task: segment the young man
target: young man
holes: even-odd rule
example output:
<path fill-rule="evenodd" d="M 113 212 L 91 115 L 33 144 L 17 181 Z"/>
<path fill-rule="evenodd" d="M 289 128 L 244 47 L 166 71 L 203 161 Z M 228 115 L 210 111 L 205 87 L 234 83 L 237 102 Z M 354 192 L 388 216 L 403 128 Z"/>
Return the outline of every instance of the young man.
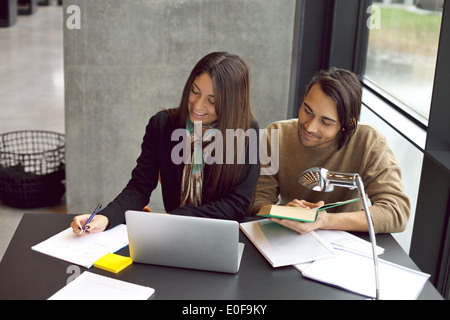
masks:
<path fill-rule="evenodd" d="M 400 167 L 388 145 L 385 137 L 372 127 L 358 123 L 361 107 L 361 87 L 358 77 L 349 71 L 338 69 L 318 72 L 307 87 L 305 97 L 299 111 L 298 119 L 294 119 L 275 122 L 267 128 L 268 140 L 272 129 L 278 129 L 279 141 L 279 171 L 272 175 L 260 175 L 253 197 L 253 201 L 248 210 L 251 215 L 256 215 L 262 206 L 280 203 L 290 206 L 317 207 L 327 203 L 347 200 L 359 197 L 358 191 L 340 187 L 335 187 L 333 192 L 319 192 L 308 189 L 297 182 L 298 175 L 311 167 L 322 167 L 335 172 L 358 173 L 362 179 L 371 204 L 369 209 L 373 221 L 375 232 L 380 233 L 402 232 L 405 228 L 410 214 L 410 205 L 408 197 L 404 194 Z M 332 229 L 352 231 L 369 231 L 361 200 L 347 205 L 336 207 L 335 211 L 322 212 L 315 223 L 305 223 L 284 219 L 270 219 L 300 233 L 304 233 L 318 229 Z"/>

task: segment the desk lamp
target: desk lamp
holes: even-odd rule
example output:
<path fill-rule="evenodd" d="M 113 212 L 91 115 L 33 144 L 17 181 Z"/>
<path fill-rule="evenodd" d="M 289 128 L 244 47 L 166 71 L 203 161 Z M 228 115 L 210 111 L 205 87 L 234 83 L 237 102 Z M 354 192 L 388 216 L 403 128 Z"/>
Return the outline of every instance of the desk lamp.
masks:
<path fill-rule="evenodd" d="M 313 167 L 300 174 L 297 178 L 299 183 L 315 191 L 319 191 L 330 192 L 334 190 L 334 186 L 341 187 L 345 187 L 351 189 L 357 188 L 363 203 L 363 206 L 367 221 L 372 248 L 373 258 L 375 271 L 376 297 L 378 301 L 380 292 L 379 285 L 378 260 L 376 250 L 376 245 L 375 234 L 372 221 L 369 210 L 368 201 L 364 190 L 364 186 L 361 177 L 356 173 L 347 173 L 331 172 L 324 168 Z"/>

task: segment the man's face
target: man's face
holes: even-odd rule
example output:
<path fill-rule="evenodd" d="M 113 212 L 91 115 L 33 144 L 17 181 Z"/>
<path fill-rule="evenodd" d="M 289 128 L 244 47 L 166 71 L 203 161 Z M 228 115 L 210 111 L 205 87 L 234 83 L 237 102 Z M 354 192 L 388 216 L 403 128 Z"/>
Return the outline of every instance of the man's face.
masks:
<path fill-rule="evenodd" d="M 336 103 L 328 96 L 324 94 L 319 84 L 314 84 L 304 99 L 299 111 L 298 120 L 298 136 L 301 144 L 306 147 L 326 148 L 332 144 L 341 129 L 341 125 L 338 116 Z"/>

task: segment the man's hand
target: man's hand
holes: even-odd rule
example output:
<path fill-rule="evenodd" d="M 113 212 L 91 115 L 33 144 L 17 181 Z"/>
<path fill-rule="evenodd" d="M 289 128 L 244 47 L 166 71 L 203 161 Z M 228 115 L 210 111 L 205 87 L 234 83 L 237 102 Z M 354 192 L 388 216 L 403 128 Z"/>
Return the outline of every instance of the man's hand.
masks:
<path fill-rule="evenodd" d="M 306 202 L 308 201 L 295 199 L 293 200 L 287 204 L 286 205 L 286 206 L 299 207 L 307 208 L 309 209 L 314 208 L 318 208 L 324 205 L 325 204 L 324 201 L 320 201 L 316 203 Z"/>
<path fill-rule="evenodd" d="M 314 230 L 320 229 L 323 223 L 326 218 L 327 212 L 323 211 L 319 213 L 317 220 L 313 223 L 295 221 L 293 220 L 285 219 L 269 218 L 270 221 L 275 222 L 279 224 L 295 231 L 301 234 L 304 234 Z M 295 207 L 299 207 L 312 209 L 313 208 L 318 208 L 324 205 L 324 201 L 320 201 L 316 203 L 311 203 L 304 200 L 299 200 L 295 199 L 285 205 Z"/>

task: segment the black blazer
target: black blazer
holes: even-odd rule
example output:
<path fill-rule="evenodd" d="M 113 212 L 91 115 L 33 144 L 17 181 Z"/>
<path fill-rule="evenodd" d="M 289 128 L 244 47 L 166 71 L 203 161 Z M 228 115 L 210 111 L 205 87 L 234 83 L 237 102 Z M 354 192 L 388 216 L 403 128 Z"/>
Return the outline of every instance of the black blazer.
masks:
<path fill-rule="evenodd" d="M 181 142 L 171 140 L 172 132 L 178 128 L 166 111 L 160 111 L 149 120 L 141 148 L 141 153 L 138 159 L 130 180 L 123 191 L 99 213 L 108 217 L 110 223 L 108 229 L 125 222 L 125 210 L 141 210 L 148 205 L 152 191 L 156 188 L 160 176 L 164 206 L 167 213 L 190 216 L 226 219 L 238 221 L 242 220 L 252 199 L 252 194 L 257 182 L 260 170 L 259 159 L 259 152 L 257 158 L 257 163 L 253 164 L 249 163 L 248 158 L 249 147 L 247 150 L 247 160 L 242 170 L 240 177 L 228 194 L 216 201 L 209 201 L 198 207 L 191 205 L 179 207 L 180 201 L 182 174 L 185 163 L 175 164 L 171 158 L 172 149 Z M 251 127 L 259 133 L 256 121 Z M 208 167 L 205 163 L 204 175 L 208 174 Z M 209 187 L 204 185 L 203 190 Z M 259 145 L 259 134 L 257 139 Z"/>

